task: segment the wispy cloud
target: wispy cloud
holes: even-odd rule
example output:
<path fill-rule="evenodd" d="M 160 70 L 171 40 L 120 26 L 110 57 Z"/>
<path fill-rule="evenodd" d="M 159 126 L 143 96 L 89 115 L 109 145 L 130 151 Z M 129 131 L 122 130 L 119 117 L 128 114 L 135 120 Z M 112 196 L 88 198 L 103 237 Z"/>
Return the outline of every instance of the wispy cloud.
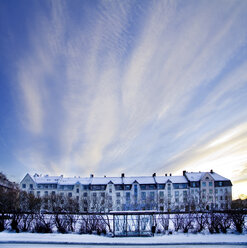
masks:
<path fill-rule="evenodd" d="M 95 5 L 87 3 L 76 3 L 77 8 L 68 2 L 61 1 L 50 4 L 48 13 L 38 9 L 34 23 L 30 23 L 30 48 L 27 52 L 27 56 L 18 61 L 18 79 L 22 90 L 25 109 L 24 114 L 31 137 L 41 135 L 41 145 L 33 146 L 27 143 L 28 147 L 46 170 L 51 166 L 53 171 L 70 174 L 95 172 L 101 174 L 114 174 L 123 171 L 130 171 L 134 174 L 146 173 L 170 171 L 185 168 L 221 170 L 223 161 L 229 165 L 231 173 L 225 175 L 237 180 L 244 168 L 244 162 L 238 162 L 238 171 L 234 171 L 234 158 L 238 161 L 247 161 L 242 154 L 246 133 L 239 130 L 246 127 L 246 112 L 241 105 L 246 102 L 246 61 L 241 53 L 246 45 L 246 30 L 243 24 L 246 19 L 246 3 L 242 1 L 219 1 L 210 3 L 206 1 L 181 3 L 168 1 L 138 2 L 127 1 L 99 2 Z M 32 165 L 32 159 L 25 155 L 27 164 Z M 226 155 L 232 153 L 232 160 Z"/>

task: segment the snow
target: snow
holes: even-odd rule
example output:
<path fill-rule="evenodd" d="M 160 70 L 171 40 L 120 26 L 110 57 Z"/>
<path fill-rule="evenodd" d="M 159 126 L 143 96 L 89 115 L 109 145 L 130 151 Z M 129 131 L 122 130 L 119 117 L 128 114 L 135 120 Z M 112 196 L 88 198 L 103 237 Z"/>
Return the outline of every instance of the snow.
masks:
<path fill-rule="evenodd" d="M 186 172 L 186 175 L 189 181 L 197 181 L 201 180 L 202 177 L 207 173 L 209 172 Z M 213 173 L 209 173 L 213 178 L 216 181 L 228 181 L 230 180 L 214 172 Z"/>
<path fill-rule="evenodd" d="M 167 183 L 168 180 L 172 182 L 173 183 L 188 183 L 188 182 L 184 176 L 164 176 L 160 177 L 162 176 L 159 176 L 155 177 L 157 183 L 162 184 Z"/>
<path fill-rule="evenodd" d="M 93 177 L 92 180 L 91 184 L 94 185 L 105 185 L 109 183 L 110 182 L 114 183 L 115 184 L 122 184 L 122 180 L 121 177 Z"/>
<path fill-rule="evenodd" d="M 170 235 L 163 235 L 151 237 L 116 237 L 114 238 L 110 237 L 93 235 L 83 234 L 84 235 L 76 234 L 60 234 L 56 233 L 48 234 L 26 233 L 13 233 L 5 231 L 0 233 L 0 243 L 19 243 L 54 243 L 61 244 L 65 243 L 78 244 L 96 244 L 107 245 L 112 244 L 116 245 L 127 244 L 138 244 L 142 245 L 144 244 L 148 245 L 157 244 L 218 244 L 238 244 L 247 245 L 247 234 L 189 234 L 177 233 Z"/>

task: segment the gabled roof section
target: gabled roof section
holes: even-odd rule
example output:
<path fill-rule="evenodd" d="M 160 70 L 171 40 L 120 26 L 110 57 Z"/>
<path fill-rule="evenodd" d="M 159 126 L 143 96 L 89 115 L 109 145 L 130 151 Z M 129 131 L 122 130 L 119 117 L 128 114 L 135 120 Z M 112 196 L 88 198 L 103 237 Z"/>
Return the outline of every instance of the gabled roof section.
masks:
<path fill-rule="evenodd" d="M 207 173 L 212 176 L 215 181 L 228 181 L 230 180 L 214 172 L 186 172 L 186 177 L 187 177 L 189 181 L 200 181 L 205 174 Z"/>
<path fill-rule="evenodd" d="M 209 174 L 214 178 L 215 181 L 230 181 L 230 179 L 228 179 L 214 172 Z"/>
<path fill-rule="evenodd" d="M 34 182 L 35 182 L 35 178 L 30 175 L 31 174 L 27 173 L 20 183 L 20 184 L 28 178 L 32 180 Z"/>

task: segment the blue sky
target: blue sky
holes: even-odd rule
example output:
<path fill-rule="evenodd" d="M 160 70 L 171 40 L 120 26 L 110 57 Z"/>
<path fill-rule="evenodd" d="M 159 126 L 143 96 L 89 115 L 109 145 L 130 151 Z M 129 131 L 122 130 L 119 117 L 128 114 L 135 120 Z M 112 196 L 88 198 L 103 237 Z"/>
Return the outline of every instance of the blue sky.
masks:
<path fill-rule="evenodd" d="M 247 1 L 115 1 L 61 1 L 1 0 L 0 6 L 0 169 L 12 180 L 19 181 L 28 172 L 54 175 L 87 176 L 91 173 L 100 176 L 116 176 L 123 172 L 127 175 L 150 175 L 154 172 L 160 175 L 167 173 L 181 174 L 183 170 L 194 171 L 207 171 L 211 169 L 232 180 L 234 184 L 233 192 L 235 197 L 242 193 L 247 194 L 247 31 Z"/>

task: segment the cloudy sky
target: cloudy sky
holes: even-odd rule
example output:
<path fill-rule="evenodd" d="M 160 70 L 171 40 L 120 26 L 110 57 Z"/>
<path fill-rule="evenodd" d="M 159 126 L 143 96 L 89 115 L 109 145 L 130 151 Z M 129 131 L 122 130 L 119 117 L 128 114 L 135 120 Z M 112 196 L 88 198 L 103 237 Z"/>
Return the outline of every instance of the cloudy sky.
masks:
<path fill-rule="evenodd" d="M 87 176 L 92 173 L 98 176 L 118 176 L 123 171 L 127 176 L 171 173 L 181 175 L 183 170 L 192 171 L 207 171 L 211 169 L 232 180 L 234 197 L 242 193 L 247 194 L 247 16 L 247 0 L 203 1 L 102 1 L 87 1 L 9 0 L 0 2 L 0 170 L 13 180 L 19 181 L 27 172 L 43 174 L 72 176 L 76 175 Z"/>

